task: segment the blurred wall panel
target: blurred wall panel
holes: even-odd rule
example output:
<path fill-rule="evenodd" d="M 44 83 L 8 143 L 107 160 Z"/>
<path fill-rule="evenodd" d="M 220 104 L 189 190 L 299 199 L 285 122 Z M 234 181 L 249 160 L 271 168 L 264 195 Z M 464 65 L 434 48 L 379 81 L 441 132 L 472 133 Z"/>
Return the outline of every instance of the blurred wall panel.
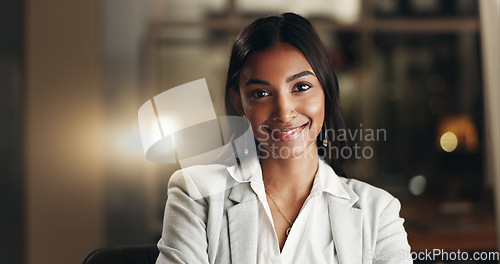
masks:
<path fill-rule="evenodd" d="M 22 70 L 23 50 L 22 24 L 23 18 L 22 2 L 15 0 L 0 1 L 0 130 L 0 207 L 2 211 L 0 215 L 0 263 L 9 263 L 13 264 L 24 263 L 24 233 L 23 191 L 22 135 L 22 117 L 23 113 L 22 82 L 23 74 Z"/>
<path fill-rule="evenodd" d="M 147 26 L 148 1 L 124 0 L 105 0 L 103 4 L 103 24 L 104 62 L 103 91 L 105 107 L 105 196 L 104 200 L 106 224 L 106 244 L 110 246 L 117 246 L 131 244 L 155 243 L 158 239 L 149 237 L 148 218 L 150 203 L 147 199 L 149 177 L 145 171 L 145 166 L 148 162 L 145 158 L 140 139 L 138 121 L 138 109 L 146 100 L 141 99 L 142 92 L 146 89 L 140 75 L 144 68 L 142 64 Z"/>
<path fill-rule="evenodd" d="M 26 178 L 26 245 L 27 263 L 80 263 L 89 252 L 104 245 L 103 188 L 103 111 L 101 75 L 101 63 L 102 43 L 100 15 L 102 6 L 98 0 L 77 1 L 53 0 L 49 1 L 27 0 L 25 4 L 26 70 L 25 168 Z"/>

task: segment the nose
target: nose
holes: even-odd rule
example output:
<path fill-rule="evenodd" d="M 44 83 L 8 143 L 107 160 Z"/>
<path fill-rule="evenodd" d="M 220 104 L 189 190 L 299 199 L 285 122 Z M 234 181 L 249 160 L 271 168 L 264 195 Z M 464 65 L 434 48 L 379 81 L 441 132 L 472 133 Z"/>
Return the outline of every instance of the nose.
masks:
<path fill-rule="evenodd" d="M 281 94 L 276 97 L 276 100 L 274 105 L 273 114 L 273 121 L 281 122 L 283 123 L 287 123 L 293 119 L 297 116 L 297 113 L 295 109 L 295 104 L 293 100 L 292 95 L 286 94 Z"/>

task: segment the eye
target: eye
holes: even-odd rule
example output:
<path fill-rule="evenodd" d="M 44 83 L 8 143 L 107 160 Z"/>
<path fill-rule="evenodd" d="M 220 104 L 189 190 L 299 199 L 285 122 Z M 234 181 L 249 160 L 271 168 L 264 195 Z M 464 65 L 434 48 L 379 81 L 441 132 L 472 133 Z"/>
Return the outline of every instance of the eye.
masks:
<path fill-rule="evenodd" d="M 294 92 L 300 92 L 305 91 L 311 88 L 312 86 L 310 84 L 306 83 L 299 83 L 295 85 L 292 90 Z"/>
<path fill-rule="evenodd" d="M 254 98 L 258 98 L 256 99 L 260 98 L 265 97 L 270 95 L 270 93 L 264 90 L 257 90 L 253 92 L 252 91 L 251 96 Z"/>

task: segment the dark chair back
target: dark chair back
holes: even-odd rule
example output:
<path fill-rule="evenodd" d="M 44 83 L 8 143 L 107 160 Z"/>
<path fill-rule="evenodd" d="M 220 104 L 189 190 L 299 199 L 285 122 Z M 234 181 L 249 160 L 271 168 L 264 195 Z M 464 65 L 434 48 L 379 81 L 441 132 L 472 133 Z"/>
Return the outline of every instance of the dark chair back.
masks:
<path fill-rule="evenodd" d="M 159 254 L 159 252 L 156 245 L 138 245 L 136 246 L 124 246 L 120 247 L 106 248 L 98 249 L 92 252 L 87 256 L 83 262 L 83 264 L 154 264 Z"/>

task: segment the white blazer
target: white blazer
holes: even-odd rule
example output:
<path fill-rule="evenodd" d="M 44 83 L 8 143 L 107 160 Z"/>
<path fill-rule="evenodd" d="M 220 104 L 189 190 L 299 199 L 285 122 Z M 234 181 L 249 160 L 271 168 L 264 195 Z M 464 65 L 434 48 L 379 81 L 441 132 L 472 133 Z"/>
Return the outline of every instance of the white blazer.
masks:
<path fill-rule="evenodd" d="M 251 177 L 263 177 L 258 159 L 251 159 L 238 166 L 209 165 L 205 166 L 194 166 L 175 172 L 169 181 L 162 236 L 158 244 L 159 254 L 156 264 L 173 263 L 223 263 L 248 264 L 256 262 L 258 232 L 258 198 L 250 186 Z M 318 173 L 324 173 L 336 180 L 336 192 L 328 196 L 328 211 L 336 253 L 340 264 L 373 263 L 412 263 L 407 236 L 403 226 L 404 220 L 399 217 L 400 205 L 399 201 L 387 192 L 357 180 L 337 176 L 326 162 L 320 159 Z"/>

